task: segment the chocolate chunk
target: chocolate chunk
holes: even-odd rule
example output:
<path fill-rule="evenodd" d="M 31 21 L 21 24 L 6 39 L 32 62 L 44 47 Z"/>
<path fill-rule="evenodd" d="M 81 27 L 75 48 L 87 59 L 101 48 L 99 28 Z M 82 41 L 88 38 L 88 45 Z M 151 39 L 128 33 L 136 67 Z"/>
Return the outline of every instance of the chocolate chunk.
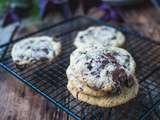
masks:
<path fill-rule="evenodd" d="M 92 75 L 96 75 L 98 73 L 96 71 L 92 71 L 91 74 Z"/>
<path fill-rule="evenodd" d="M 109 71 L 106 71 L 106 72 L 107 77 L 110 73 Z"/>
<path fill-rule="evenodd" d="M 108 60 L 109 58 L 109 61 L 113 63 L 117 63 L 117 62 L 114 56 L 109 53 L 103 55 L 106 57 L 107 57 Z"/>
<path fill-rule="evenodd" d="M 15 60 L 15 63 L 19 63 L 21 61 L 19 60 Z"/>
<path fill-rule="evenodd" d="M 27 49 L 30 49 L 31 47 L 32 46 L 28 46 Z"/>
<path fill-rule="evenodd" d="M 80 90 L 83 91 L 83 89 L 84 88 L 80 87 Z"/>
<path fill-rule="evenodd" d="M 113 87 L 112 91 L 108 91 L 107 94 L 107 95 L 111 96 L 120 95 L 121 93 L 121 88 L 119 87 L 114 87 L 113 85 L 112 89 Z"/>
<path fill-rule="evenodd" d="M 90 64 L 89 63 L 87 67 L 90 71 L 92 69 L 92 65 Z"/>
<path fill-rule="evenodd" d="M 78 59 L 76 62 L 76 65 L 79 61 Z"/>
<path fill-rule="evenodd" d="M 83 74 L 87 76 L 89 74 L 85 73 Z"/>
<path fill-rule="evenodd" d="M 22 55 L 20 55 L 19 58 L 22 59 L 25 57 Z"/>
<path fill-rule="evenodd" d="M 104 68 L 109 62 L 109 61 L 105 59 L 105 60 L 102 61 L 102 63 L 101 68 L 104 69 Z"/>
<path fill-rule="evenodd" d="M 23 64 L 25 65 L 20 65 L 16 64 L 16 68 L 22 70 L 26 69 L 28 66 L 29 65 Z"/>
<path fill-rule="evenodd" d="M 86 64 L 88 64 L 87 68 L 91 71 L 93 67 L 92 66 L 93 59 L 88 63 Z"/>
<path fill-rule="evenodd" d="M 96 78 L 100 78 L 100 75 L 96 75 Z"/>
<path fill-rule="evenodd" d="M 109 39 L 114 40 L 118 37 L 114 36 Z"/>
<path fill-rule="evenodd" d="M 80 39 L 83 39 L 85 37 L 81 36 L 80 35 Z"/>
<path fill-rule="evenodd" d="M 49 50 L 47 48 L 43 48 L 42 51 L 43 51 L 47 54 L 49 54 Z"/>
<path fill-rule="evenodd" d="M 125 62 L 129 63 L 130 57 L 129 55 L 126 55 L 127 58 L 126 58 Z"/>
<path fill-rule="evenodd" d="M 129 87 L 129 88 L 133 86 L 134 82 L 133 76 L 130 75 L 127 81 L 125 82 L 127 87 Z"/>
<path fill-rule="evenodd" d="M 126 74 L 125 70 L 118 67 L 118 68 L 115 69 L 112 73 L 113 80 L 116 82 L 117 81 L 125 81 L 127 77 L 126 78 Z"/>
<path fill-rule="evenodd" d="M 113 52 L 113 56 L 116 56 L 120 54 L 116 52 Z"/>
<path fill-rule="evenodd" d="M 112 72 L 112 77 L 114 82 L 116 83 L 115 86 L 117 88 L 122 88 L 120 87 L 126 84 L 128 84 L 127 80 L 128 82 L 128 77 L 124 69 L 122 69 L 118 67 Z"/>
<path fill-rule="evenodd" d="M 48 58 L 44 57 L 41 57 L 40 60 L 43 61 L 48 61 Z"/>
<path fill-rule="evenodd" d="M 78 53 L 82 54 L 86 54 L 88 52 L 86 51 L 81 51 Z"/>

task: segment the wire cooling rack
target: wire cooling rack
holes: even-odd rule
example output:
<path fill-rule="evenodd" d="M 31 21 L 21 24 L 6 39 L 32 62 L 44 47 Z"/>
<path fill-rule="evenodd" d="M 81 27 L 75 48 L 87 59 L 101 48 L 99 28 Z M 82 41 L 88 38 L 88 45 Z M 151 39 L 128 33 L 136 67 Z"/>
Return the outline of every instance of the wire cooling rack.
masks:
<path fill-rule="evenodd" d="M 129 102 L 123 105 L 113 108 L 106 109 L 93 106 L 77 100 L 69 93 L 66 87 L 67 83 L 67 80 L 65 72 L 67 67 L 69 63 L 69 58 L 70 54 L 75 48 L 73 45 L 73 41 L 78 31 L 85 29 L 93 25 L 107 25 L 100 21 L 94 20 L 90 18 L 81 16 L 53 25 L 49 26 L 38 31 L 27 35 L 17 39 L 7 44 L 0 46 L 1 47 L 5 46 L 8 48 L 4 54 L 0 62 L 0 66 L 7 71 L 24 83 L 36 91 L 54 104 L 58 108 L 64 111 L 69 115 L 78 120 L 85 119 L 98 120 L 102 119 L 115 120 L 160 120 L 160 44 L 146 38 L 140 36 L 135 33 L 128 32 L 125 28 L 116 28 L 121 30 L 125 34 L 127 41 L 127 45 L 126 49 L 131 53 L 136 61 L 137 65 L 137 78 L 139 79 L 140 87 L 139 93 L 137 97 Z M 41 63 L 37 63 L 28 67 L 23 70 L 17 69 L 12 61 L 11 56 L 11 49 L 14 43 L 28 37 L 35 36 L 39 36 L 44 35 L 56 36 L 61 41 L 62 45 L 62 52 L 58 59 L 53 63 L 46 63 L 48 64 Z"/>

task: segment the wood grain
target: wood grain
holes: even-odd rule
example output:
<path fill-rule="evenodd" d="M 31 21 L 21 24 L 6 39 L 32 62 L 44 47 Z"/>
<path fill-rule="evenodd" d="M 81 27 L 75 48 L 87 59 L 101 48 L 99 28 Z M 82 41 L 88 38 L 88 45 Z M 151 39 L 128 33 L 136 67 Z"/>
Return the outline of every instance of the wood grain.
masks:
<path fill-rule="evenodd" d="M 5 72 L 4 71 L 0 71 L 1 76 L 0 79 L 0 120 L 65 120 L 67 117 L 65 113 L 61 112 L 55 108 L 52 104 L 42 97 L 42 96 L 33 94 L 32 90 L 31 90 L 27 87 L 26 87 L 20 82 L 15 78 L 11 76 Z"/>

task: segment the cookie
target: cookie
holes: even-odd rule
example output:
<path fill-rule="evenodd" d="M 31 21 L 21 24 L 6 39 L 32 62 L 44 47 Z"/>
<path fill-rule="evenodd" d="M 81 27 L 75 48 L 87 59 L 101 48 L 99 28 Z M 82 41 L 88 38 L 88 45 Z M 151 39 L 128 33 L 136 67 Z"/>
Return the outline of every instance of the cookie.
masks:
<path fill-rule="evenodd" d="M 69 66 L 67 69 L 67 74 L 68 80 L 69 80 L 71 85 L 76 87 L 78 91 L 79 91 L 85 94 L 92 96 L 105 96 L 107 93 L 106 92 L 91 88 L 88 86 L 86 85 L 88 84 L 85 84 L 79 81 L 74 75 Z"/>
<path fill-rule="evenodd" d="M 49 61 L 49 62 L 53 60 L 59 55 L 61 50 L 61 46 L 60 42 L 57 42 L 53 40 L 55 39 L 47 36 L 42 36 L 40 37 L 31 37 L 20 41 L 15 44 L 14 45 L 12 49 L 11 54 L 13 61 L 16 65 L 20 65 L 21 66 L 37 62 L 38 61 Z"/>
<path fill-rule="evenodd" d="M 122 47 L 124 45 L 125 41 L 125 36 L 119 31 L 114 28 L 106 26 L 93 26 L 83 31 L 80 31 L 77 35 L 75 39 L 74 44 L 77 48 L 82 47 L 90 46 L 94 45 L 98 46 L 102 46 L 106 47 L 109 46 Z"/>
<path fill-rule="evenodd" d="M 134 78 L 135 84 L 130 88 L 124 87 L 122 90 L 121 94 L 112 96 L 105 96 L 101 97 L 91 96 L 85 94 L 77 90 L 78 89 L 74 86 L 72 84 L 69 80 L 67 86 L 67 87 L 70 92 L 73 96 L 79 100 L 87 103 L 93 105 L 101 107 L 113 107 L 123 104 L 136 97 L 138 93 L 139 87 L 139 85 L 136 79 L 137 78 Z"/>
<path fill-rule="evenodd" d="M 96 47 L 86 47 L 85 49 L 81 48 L 76 49 L 71 55 L 70 58 L 70 68 L 77 79 L 81 81 L 83 83 L 87 84 L 89 87 L 98 89 L 104 91 L 117 91 L 117 89 L 120 93 L 120 90 L 123 85 L 128 86 L 130 87 L 133 83 L 133 77 L 135 73 L 135 69 L 136 65 L 134 60 L 132 56 L 125 50 L 121 48 L 113 47 L 107 47 L 109 48 L 101 47 L 102 48 Z"/>

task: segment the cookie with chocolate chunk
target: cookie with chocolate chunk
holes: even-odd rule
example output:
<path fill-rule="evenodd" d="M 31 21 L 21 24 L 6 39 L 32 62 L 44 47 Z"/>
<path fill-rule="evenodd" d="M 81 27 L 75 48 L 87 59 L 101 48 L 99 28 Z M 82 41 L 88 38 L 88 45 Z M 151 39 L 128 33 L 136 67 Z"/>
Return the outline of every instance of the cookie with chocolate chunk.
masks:
<path fill-rule="evenodd" d="M 138 93 L 139 85 L 135 77 L 134 80 L 134 84 L 133 86 L 129 88 L 127 87 L 123 87 L 120 94 L 116 95 L 108 95 L 100 97 L 95 96 L 91 96 L 83 93 L 76 88 L 76 86 L 75 86 L 70 82 L 72 81 L 68 81 L 67 87 L 71 94 L 76 98 L 81 101 L 85 102 L 89 104 L 94 105 L 101 107 L 113 107 L 123 104 L 127 102 L 135 97 L 136 97 L 137 93 Z"/>
<path fill-rule="evenodd" d="M 18 66 L 25 66 L 38 61 L 49 61 L 49 62 L 53 60 L 60 54 L 61 48 L 61 44 L 60 42 L 56 42 L 53 38 L 46 36 L 42 36 L 40 37 L 32 37 L 22 40 L 19 42 L 15 43 L 12 49 L 11 54 L 13 62 Z"/>
<path fill-rule="evenodd" d="M 93 26 L 83 31 L 80 31 L 77 35 L 75 39 L 74 44 L 77 48 L 82 47 L 91 46 L 89 45 L 104 46 L 104 47 L 111 46 L 120 47 L 124 46 L 125 40 L 125 36 L 119 31 L 114 28 L 106 26 Z"/>
<path fill-rule="evenodd" d="M 70 68 L 73 73 L 78 80 L 91 88 L 95 89 L 95 88 L 101 91 L 110 92 L 116 91 L 120 92 L 124 85 L 125 86 L 129 86 L 129 87 L 133 85 L 133 77 L 135 73 L 135 62 L 132 56 L 125 50 L 121 48 L 113 47 L 107 47 L 109 48 L 103 47 L 86 47 L 85 49 L 81 48 L 79 48 L 72 53 L 70 57 Z M 67 76 L 69 77 L 69 75 L 67 72 Z"/>
<path fill-rule="evenodd" d="M 78 91 L 79 91 L 85 94 L 92 96 L 99 96 L 97 97 L 102 96 L 108 95 L 107 94 L 107 93 L 103 91 L 101 91 L 95 88 L 91 88 L 88 86 L 86 85 L 88 84 L 85 84 L 78 80 L 73 73 L 75 72 L 71 71 L 70 67 L 68 67 L 66 71 L 68 79 L 71 85 L 76 87 Z"/>

